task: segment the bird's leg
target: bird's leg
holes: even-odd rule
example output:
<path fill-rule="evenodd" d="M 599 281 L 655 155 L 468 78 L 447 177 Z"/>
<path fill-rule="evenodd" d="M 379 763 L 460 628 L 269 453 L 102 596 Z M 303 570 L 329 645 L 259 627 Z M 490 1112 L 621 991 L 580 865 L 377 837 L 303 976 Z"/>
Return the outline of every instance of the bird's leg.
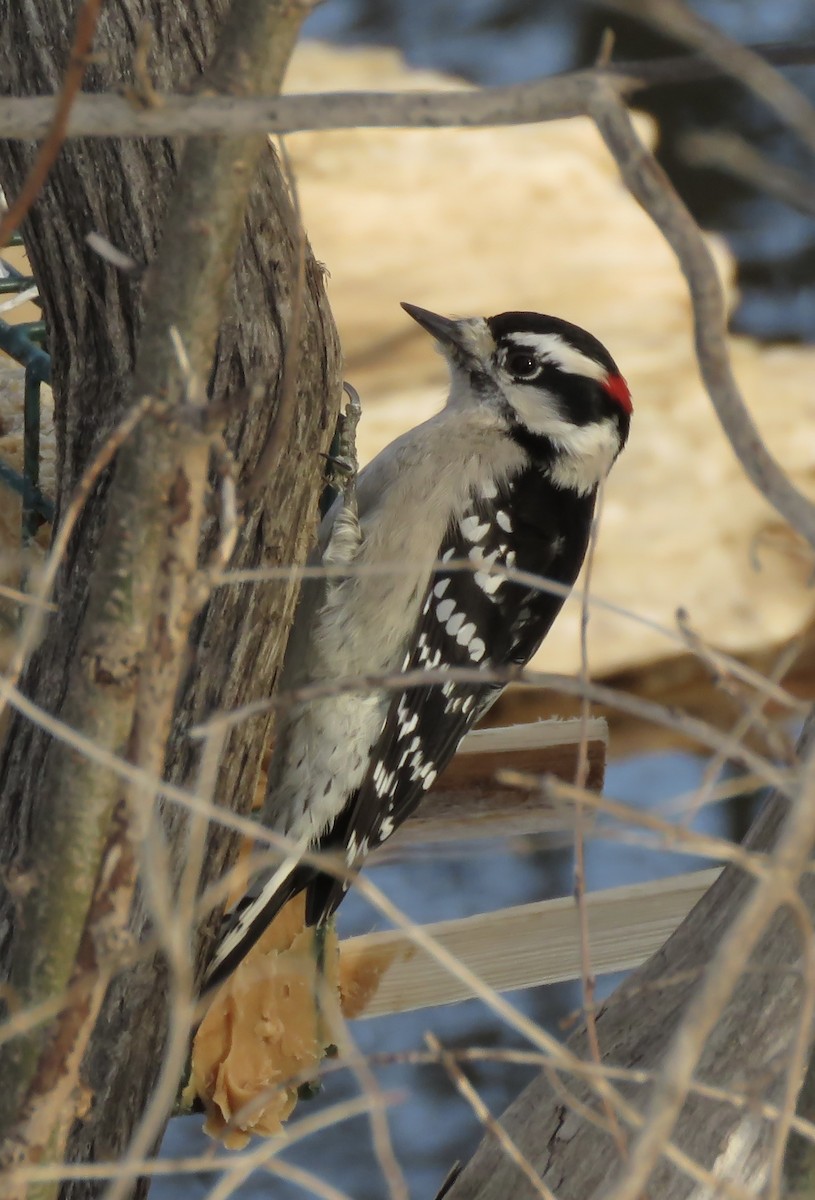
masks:
<path fill-rule="evenodd" d="M 345 409 L 339 416 L 335 433 L 326 461 L 326 489 L 321 507 L 324 514 L 340 493 L 344 496 L 344 508 L 356 517 L 356 480 L 359 468 L 356 444 L 356 432 L 361 413 L 361 407 L 358 392 L 348 382 L 344 382 L 343 387 L 348 399 Z"/>
<path fill-rule="evenodd" d="M 331 476 L 332 504 L 338 493 L 343 499 L 343 503 L 335 518 L 330 537 L 322 556 L 323 563 L 334 566 L 352 563 L 360 548 L 362 537 L 358 520 L 356 487 L 358 467 L 356 444 L 356 432 L 361 412 L 359 397 L 355 389 L 348 383 L 343 384 L 349 399 L 345 411 L 341 414 L 331 453 L 328 457 L 328 466 Z M 333 590 L 330 583 L 327 588 L 327 595 Z"/>

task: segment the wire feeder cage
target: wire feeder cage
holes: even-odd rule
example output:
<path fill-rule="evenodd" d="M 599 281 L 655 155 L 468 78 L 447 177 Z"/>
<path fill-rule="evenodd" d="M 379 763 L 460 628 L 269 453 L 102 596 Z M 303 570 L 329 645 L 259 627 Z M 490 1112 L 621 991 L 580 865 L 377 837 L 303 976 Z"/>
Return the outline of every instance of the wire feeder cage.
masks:
<path fill-rule="evenodd" d="M 25 368 L 24 399 L 23 471 L 19 471 L 0 458 L 0 484 L 13 490 L 22 497 L 21 526 L 21 545 L 29 544 L 43 524 L 50 524 L 54 517 L 54 502 L 40 491 L 40 445 L 41 385 L 51 383 L 51 357 L 42 347 L 45 336 L 45 323 L 41 320 L 11 325 L 0 315 L 0 350 Z M 34 284 L 34 277 L 23 274 L 0 257 L 0 314 L 4 297 L 18 295 L 31 289 Z M 20 235 L 14 235 L 10 245 L 23 245 Z"/>

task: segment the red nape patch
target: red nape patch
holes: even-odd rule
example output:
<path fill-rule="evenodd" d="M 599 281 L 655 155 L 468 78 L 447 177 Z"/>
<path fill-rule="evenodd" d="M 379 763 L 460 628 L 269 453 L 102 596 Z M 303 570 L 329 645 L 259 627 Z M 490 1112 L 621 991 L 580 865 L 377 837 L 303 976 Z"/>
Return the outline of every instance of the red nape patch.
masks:
<path fill-rule="evenodd" d="M 630 391 L 624 378 L 620 375 L 608 375 L 603 384 L 604 389 L 610 397 L 620 405 L 626 413 L 630 415 L 633 410 L 633 406 Z"/>

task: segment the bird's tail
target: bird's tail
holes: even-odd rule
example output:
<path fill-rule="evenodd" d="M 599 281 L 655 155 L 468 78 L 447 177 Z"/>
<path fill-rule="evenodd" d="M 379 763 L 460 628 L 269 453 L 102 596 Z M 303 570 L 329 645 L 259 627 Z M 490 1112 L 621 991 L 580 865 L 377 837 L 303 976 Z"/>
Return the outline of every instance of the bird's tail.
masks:
<path fill-rule="evenodd" d="M 259 886 L 248 893 L 233 910 L 209 966 L 204 982 L 204 989 L 208 991 L 222 983 L 236 968 L 253 947 L 286 903 L 310 885 L 316 873 L 314 867 L 300 863 L 281 880 L 277 871 Z"/>

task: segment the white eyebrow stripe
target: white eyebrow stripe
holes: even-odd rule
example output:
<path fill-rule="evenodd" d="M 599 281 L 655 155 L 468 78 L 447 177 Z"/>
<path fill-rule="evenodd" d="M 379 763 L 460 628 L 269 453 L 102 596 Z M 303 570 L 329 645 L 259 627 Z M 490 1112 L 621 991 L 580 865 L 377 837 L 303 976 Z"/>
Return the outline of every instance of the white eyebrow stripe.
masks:
<path fill-rule="evenodd" d="M 599 381 L 607 377 L 607 369 L 599 363 L 580 352 L 555 333 L 542 333 L 522 332 L 509 337 L 515 347 L 532 351 L 537 356 L 549 360 L 565 372 L 582 376 Z"/>

